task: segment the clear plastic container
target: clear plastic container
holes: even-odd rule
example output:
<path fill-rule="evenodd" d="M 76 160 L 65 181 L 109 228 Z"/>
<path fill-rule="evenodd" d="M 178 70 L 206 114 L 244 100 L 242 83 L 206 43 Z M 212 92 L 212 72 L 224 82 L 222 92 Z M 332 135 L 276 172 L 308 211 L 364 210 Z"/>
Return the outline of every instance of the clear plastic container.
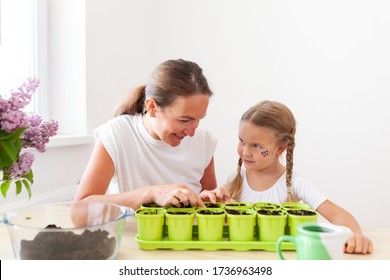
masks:
<path fill-rule="evenodd" d="M 92 259 L 90 260 L 105 259 L 115 259 L 119 249 L 124 228 L 126 218 L 134 214 L 132 209 L 114 204 L 98 202 L 62 202 L 60 203 L 46 204 L 28 207 L 2 215 L 1 220 L 7 226 L 12 244 L 14 253 L 17 259 L 43 260 Z"/>

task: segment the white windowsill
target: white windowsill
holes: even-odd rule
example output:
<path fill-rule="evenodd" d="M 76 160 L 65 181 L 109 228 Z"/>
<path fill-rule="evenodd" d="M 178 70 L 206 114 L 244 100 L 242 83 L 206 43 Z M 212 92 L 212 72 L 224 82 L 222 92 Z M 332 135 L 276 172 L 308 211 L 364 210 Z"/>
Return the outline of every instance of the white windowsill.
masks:
<path fill-rule="evenodd" d="M 91 135 L 58 135 L 51 138 L 50 138 L 49 142 L 46 147 L 48 148 L 59 147 L 69 146 L 82 145 L 94 143 L 94 137 Z"/>

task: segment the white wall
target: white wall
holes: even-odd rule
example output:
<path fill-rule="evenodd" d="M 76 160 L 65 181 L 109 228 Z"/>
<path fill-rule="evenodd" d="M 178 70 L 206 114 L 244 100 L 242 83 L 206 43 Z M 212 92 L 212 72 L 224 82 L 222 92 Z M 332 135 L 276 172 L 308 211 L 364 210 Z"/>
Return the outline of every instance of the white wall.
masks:
<path fill-rule="evenodd" d="M 358 1 L 335 0 L 325 1 L 261 1 L 257 0 L 215 1 L 200 0 L 194 1 L 172 0 L 159 1 L 113 0 L 86 0 L 85 50 L 86 72 L 85 92 L 86 126 L 89 131 L 111 117 L 117 103 L 131 87 L 145 82 L 150 72 L 158 63 L 171 58 L 183 58 L 197 61 L 203 68 L 215 95 L 212 99 L 207 116 L 202 124 L 214 132 L 220 141 L 215 155 L 218 183 L 223 184 L 228 174 L 235 171 L 237 158 L 236 150 L 238 121 L 242 113 L 250 106 L 263 99 L 279 100 L 289 106 L 295 114 L 298 123 L 294 168 L 310 180 L 332 199 L 352 212 L 363 226 L 390 226 L 390 220 L 383 221 L 382 215 L 389 212 L 386 207 L 390 192 L 387 176 L 387 160 L 390 156 L 388 141 L 390 134 L 390 104 L 384 99 L 390 90 L 390 54 L 390 3 L 384 0 Z M 83 168 L 69 160 L 69 154 L 76 153 L 75 149 L 69 148 L 65 162 L 75 167 L 73 179 L 82 173 Z M 79 162 L 85 163 L 92 145 L 86 145 Z M 54 185 L 66 179 L 59 174 L 57 182 L 49 181 Z M 40 169 L 47 165 L 39 163 L 33 168 Z"/>

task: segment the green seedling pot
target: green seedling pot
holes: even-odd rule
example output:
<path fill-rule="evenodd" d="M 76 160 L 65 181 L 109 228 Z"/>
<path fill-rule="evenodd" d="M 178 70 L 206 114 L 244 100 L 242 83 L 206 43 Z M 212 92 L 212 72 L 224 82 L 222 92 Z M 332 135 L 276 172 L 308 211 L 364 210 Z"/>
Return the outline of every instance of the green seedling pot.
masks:
<path fill-rule="evenodd" d="M 196 206 L 192 206 L 191 204 L 186 205 L 185 206 L 183 202 L 180 202 L 180 206 L 178 206 L 180 207 L 173 205 L 167 208 L 184 209 L 182 208 L 187 209 L 191 209 L 195 210 Z"/>
<path fill-rule="evenodd" d="M 138 231 L 138 237 L 140 240 L 151 241 L 157 241 L 162 239 L 163 235 L 163 227 L 165 219 L 165 209 L 147 209 L 141 208 L 136 211 L 135 215 Z"/>
<path fill-rule="evenodd" d="M 253 203 L 252 208 L 256 211 L 260 209 L 280 209 L 281 207 L 280 205 L 276 203 L 266 202 L 256 202 L 258 203 Z"/>
<path fill-rule="evenodd" d="M 256 222 L 256 213 L 253 209 L 248 210 L 226 209 L 228 226 L 229 230 L 229 241 L 253 241 L 254 237 L 254 229 Z"/>
<path fill-rule="evenodd" d="M 168 235 L 168 239 L 172 241 L 191 241 L 193 236 L 193 228 L 195 213 L 194 209 L 188 208 L 168 208 L 166 211 L 166 222 Z"/>
<path fill-rule="evenodd" d="M 204 203 L 207 209 L 208 208 L 216 208 L 223 209 L 225 206 L 225 204 L 218 202 L 214 203 L 214 204 L 210 202 L 207 201 L 205 202 Z M 197 207 L 197 209 L 201 209 L 204 207 Z"/>
<path fill-rule="evenodd" d="M 308 204 L 300 202 L 285 202 L 281 204 L 281 207 L 287 211 L 287 210 L 294 209 L 310 209 L 310 206 Z"/>
<path fill-rule="evenodd" d="M 230 202 L 225 204 L 225 209 L 243 209 L 241 210 L 248 209 L 246 210 L 252 209 L 252 203 L 244 202 Z"/>
<path fill-rule="evenodd" d="M 225 220 L 226 214 L 224 209 L 216 208 L 204 208 L 196 210 L 196 218 L 198 226 L 198 235 L 199 241 L 221 241 L 223 238 L 223 231 Z M 206 214 L 206 212 L 210 214 Z"/>
<path fill-rule="evenodd" d="M 284 210 L 280 209 L 258 209 L 257 212 L 257 217 L 259 241 L 272 242 L 277 241 L 279 237 L 284 236 L 285 232 L 287 220 L 287 214 Z"/>
<path fill-rule="evenodd" d="M 159 205 L 158 205 L 155 203 L 149 203 L 145 204 L 141 204 L 140 208 L 138 209 L 165 209 L 165 207 L 163 207 Z"/>
<path fill-rule="evenodd" d="M 298 226 L 301 224 L 309 222 L 317 222 L 318 216 L 317 212 L 313 210 L 309 209 L 291 209 L 286 211 L 288 215 L 287 223 L 288 225 L 286 234 L 293 236 L 296 236 L 298 233 Z"/>

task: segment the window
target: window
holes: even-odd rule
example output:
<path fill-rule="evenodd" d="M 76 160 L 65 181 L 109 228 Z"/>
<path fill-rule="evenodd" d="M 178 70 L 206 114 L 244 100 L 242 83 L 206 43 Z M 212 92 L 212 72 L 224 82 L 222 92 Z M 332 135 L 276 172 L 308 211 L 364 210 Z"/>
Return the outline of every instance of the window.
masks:
<path fill-rule="evenodd" d="M 45 27 L 43 23 L 38 26 L 38 19 L 39 11 L 43 11 L 42 6 L 46 5 L 46 1 L 28 0 L 0 0 L 0 94 L 3 96 L 8 96 L 11 90 L 16 88 L 29 77 L 38 77 L 41 81 L 40 87 L 38 88 L 39 94 L 35 95 L 27 110 L 32 113 L 38 111 L 38 104 L 45 104 L 44 99 L 44 93 L 45 85 L 42 85 L 42 73 L 45 73 L 44 64 L 38 62 L 45 61 L 44 57 L 38 59 L 38 54 L 45 54 L 38 48 L 44 45 L 40 43 L 38 46 L 38 36 L 44 38 L 45 34 Z M 43 106 L 40 106 L 39 111 L 40 115 L 47 115 Z M 45 43 L 46 39 L 41 42 Z"/>

